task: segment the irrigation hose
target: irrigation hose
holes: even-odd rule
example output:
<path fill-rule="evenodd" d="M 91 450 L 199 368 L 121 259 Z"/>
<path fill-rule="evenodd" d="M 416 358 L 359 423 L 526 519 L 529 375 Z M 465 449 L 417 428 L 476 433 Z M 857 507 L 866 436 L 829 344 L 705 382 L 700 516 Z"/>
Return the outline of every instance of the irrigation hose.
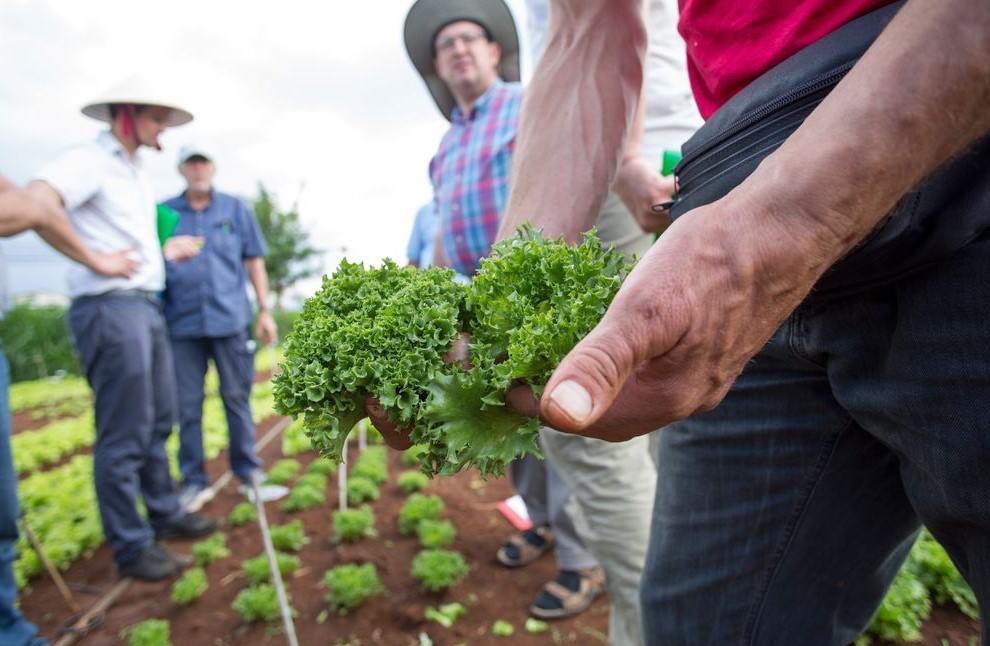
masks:
<path fill-rule="evenodd" d="M 260 474 L 256 471 L 252 474 L 251 483 L 254 494 L 254 500 L 257 511 L 257 521 L 260 528 L 272 578 L 274 583 L 283 623 L 290 646 L 298 646 L 294 625 L 284 587 L 273 544 L 271 539 L 260 489 Z"/>

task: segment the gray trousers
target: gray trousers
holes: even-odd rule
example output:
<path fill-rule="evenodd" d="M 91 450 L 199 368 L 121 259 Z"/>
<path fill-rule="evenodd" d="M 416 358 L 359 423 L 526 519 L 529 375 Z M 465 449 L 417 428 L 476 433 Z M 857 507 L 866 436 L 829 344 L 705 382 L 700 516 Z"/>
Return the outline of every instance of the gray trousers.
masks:
<path fill-rule="evenodd" d="M 68 320 L 74 343 L 95 400 L 96 440 L 93 451 L 93 471 L 98 504 L 105 537 L 119 566 L 128 563 L 154 541 L 154 531 L 178 519 L 182 514 L 171 476 L 165 446 L 175 419 L 175 391 L 172 355 L 159 302 L 147 296 L 131 292 L 112 292 L 104 295 L 76 298 L 70 307 Z M 147 510 L 148 520 L 144 519 L 138 509 L 137 496 L 140 492 Z"/>

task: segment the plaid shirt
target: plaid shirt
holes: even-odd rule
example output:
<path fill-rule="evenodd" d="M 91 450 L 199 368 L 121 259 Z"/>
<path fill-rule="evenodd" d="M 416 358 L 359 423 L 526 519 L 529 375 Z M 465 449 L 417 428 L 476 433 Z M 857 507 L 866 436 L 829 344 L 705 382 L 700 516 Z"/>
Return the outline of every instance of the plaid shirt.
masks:
<path fill-rule="evenodd" d="M 496 78 L 495 84 L 476 102 L 471 115 L 465 116 L 456 105 L 452 111 L 450 126 L 430 164 L 430 174 L 436 202 L 441 250 L 449 265 L 462 274 L 472 276 L 478 268 L 480 259 L 488 255 L 495 238 L 508 195 L 508 181 L 522 95 L 522 86 L 517 83 L 506 83 Z"/>

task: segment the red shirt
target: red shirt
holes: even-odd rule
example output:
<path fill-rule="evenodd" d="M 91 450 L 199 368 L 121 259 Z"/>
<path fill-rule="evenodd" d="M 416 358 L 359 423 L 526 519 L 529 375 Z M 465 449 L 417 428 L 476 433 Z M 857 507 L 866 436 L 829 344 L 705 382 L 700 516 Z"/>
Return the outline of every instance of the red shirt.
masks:
<path fill-rule="evenodd" d="M 702 116 L 707 119 L 726 101 L 763 73 L 801 49 L 848 22 L 888 3 L 892 0 L 680 0 L 679 32 L 686 41 L 688 69 L 693 92 Z"/>

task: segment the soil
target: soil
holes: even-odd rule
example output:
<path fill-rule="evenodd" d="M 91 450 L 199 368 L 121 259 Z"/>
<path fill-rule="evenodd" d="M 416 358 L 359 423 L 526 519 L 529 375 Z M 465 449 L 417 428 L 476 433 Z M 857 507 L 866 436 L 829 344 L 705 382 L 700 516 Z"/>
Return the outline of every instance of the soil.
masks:
<path fill-rule="evenodd" d="M 594 645 L 606 643 L 609 600 L 601 596 L 583 615 L 551 623 L 548 632 L 534 636 L 522 630 L 528 608 L 544 583 L 555 577 L 556 567 L 550 554 L 520 570 L 504 569 L 493 557 L 500 543 L 515 530 L 496 508 L 496 504 L 514 493 L 506 478 L 483 480 L 473 471 L 433 480 L 424 492 L 439 494 L 447 505 L 442 517 L 452 520 L 458 532 L 452 548 L 462 553 L 472 568 L 468 577 L 444 593 L 427 593 L 410 573 L 411 562 L 420 549 L 417 537 L 399 535 L 396 516 L 407 495 L 396 486 L 396 474 L 409 468 L 400 464 L 398 452 L 390 451 L 390 480 L 381 487 L 381 498 L 373 503 L 378 537 L 347 544 L 333 544 L 331 513 L 337 505 L 337 478 L 330 477 L 326 507 L 288 514 L 275 502 L 266 504 L 266 517 L 271 526 L 300 518 L 311 541 L 298 552 L 304 567 L 284 581 L 296 613 L 294 625 L 299 645 L 308 646 L 421 645 L 421 634 L 427 634 L 435 646 L 508 644 L 524 646 L 554 644 Z M 233 481 L 202 509 L 203 514 L 221 520 L 232 555 L 206 567 L 210 589 L 189 607 L 177 607 L 170 599 L 172 580 L 154 583 L 133 582 L 99 619 L 99 624 L 75 642 L 84 646 L 103 646 L 127 642 L 120 635 L 125 628 L 151 617 L 170 621 L 172 644 L 185 646 L 262 645 L 288 643 L 280 622 L 245 624 L 230 603 L 246 584 L 239 562 L 264 552 L 258 524 L 230 527 L 225 520 L 233 506 L 243 500 Z M 328 611 L 322 579 L 327 570 L 339 564 L 374 561 L 386 591 L 343 617 Z M 21 596 L 21 609 L 54 644 L 60 639 L 64 627 L 72 625 L 74 614 L 50 578 L 42 575 Z M 91 608 L 119 582 L 108 549 L 103 546 L 62 574 L 75 600 L 85 610 Z M 979 625 L 952 608 L 936 608 L 924 631 L 924 646 L 979 646 Z M 425 608 L 455 601 L 465 604 L 470 610 L 449 629 L 424 618 Z M 499 618 L 515 626 L 515 634 L 509 638 L 492 636 L 491 625 Z M 260 451 L 268 465 L 282 457 L 278 440 Z M 216 480 L 227 468 L 225 453 L 209 464 L 210 477 Z M 178 553 L 190 553 L 192 541 L 172 541 L 167 546 Z M 273 418 L 258 426 L 258 437 L 262 437 L 279 419 Z M 295 456 L 305 467 L 314 455 Z"/>

